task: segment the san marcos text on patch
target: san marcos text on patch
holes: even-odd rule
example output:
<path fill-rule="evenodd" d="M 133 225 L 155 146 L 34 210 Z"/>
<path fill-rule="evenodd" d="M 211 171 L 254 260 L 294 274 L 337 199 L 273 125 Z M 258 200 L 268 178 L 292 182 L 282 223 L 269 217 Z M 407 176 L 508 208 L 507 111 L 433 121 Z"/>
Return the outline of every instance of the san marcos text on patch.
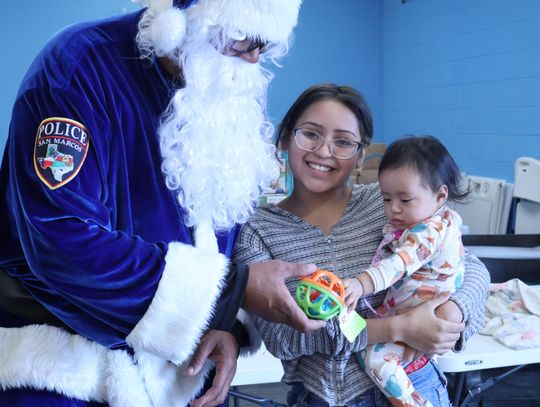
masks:
<path fill-rule="evenodd" d="M 77 175 L 83 164 L 87 154 L 89 143 L 89 137 L 86 128 L 79 122 L 66 118 L 53 117 L 43 120 L 38 127 L 35 144 L 34 153 L 34 166 L 38 176 L 50 189 L 56 189 L 64 185 L 73 179 Z"/>

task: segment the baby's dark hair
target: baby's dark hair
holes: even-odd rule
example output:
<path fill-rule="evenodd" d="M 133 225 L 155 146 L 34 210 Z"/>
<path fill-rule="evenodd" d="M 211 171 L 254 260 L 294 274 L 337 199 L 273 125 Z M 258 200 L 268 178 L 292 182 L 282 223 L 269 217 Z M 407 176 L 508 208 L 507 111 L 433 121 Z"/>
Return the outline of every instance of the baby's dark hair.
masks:
<path fill-rule="evenodd" d="M 469 191 L 463 188 L 461 173 L 456 163 L 446 148 L 436 137 L 428 135 L 419 137 L 411 135 L 407 135 L 396 140 L 389 145 L 382 158 L 379 168 L 379 175 L 386 170 L 407 167 L 411 168 L 419 174 L 425 186 L 429 187 L 433 192 L 437 192 L 442 185 L 446 185 L 448 189 L 448 201 L 460 201 L 465 199 L 468 195 Z"/>

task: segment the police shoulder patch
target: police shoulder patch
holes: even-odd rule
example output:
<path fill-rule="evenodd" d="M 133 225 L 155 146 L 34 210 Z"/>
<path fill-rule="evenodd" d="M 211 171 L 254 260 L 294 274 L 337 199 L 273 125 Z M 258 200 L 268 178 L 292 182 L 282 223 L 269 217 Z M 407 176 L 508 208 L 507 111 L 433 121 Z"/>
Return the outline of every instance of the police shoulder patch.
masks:
<path fill-rule="evenodd" d="M 42 121 L 38 127 L 35 143 L 34 152 L 34 167 L 39 178 L 52 190 L 56 189 L 66 184 L 76 176 L 84 163 L 87 154 L 89 143 L 89 137 L 86 128 L 79 122 L 67 118 L 53 117 Z"/>

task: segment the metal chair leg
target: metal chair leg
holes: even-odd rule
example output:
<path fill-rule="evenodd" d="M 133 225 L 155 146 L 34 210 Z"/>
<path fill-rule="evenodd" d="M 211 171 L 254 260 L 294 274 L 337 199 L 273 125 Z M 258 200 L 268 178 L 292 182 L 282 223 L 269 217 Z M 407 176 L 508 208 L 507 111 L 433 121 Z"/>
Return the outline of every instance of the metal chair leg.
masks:
<path fill-rule="evenodd" d="M 229 393 L 230 396 L 236 398 L 234 399 L 239 399 L 246 400 L 264 407 L 288 407 L 286 404 L 278 403 L 272 400 L 257 397 L 253 396 L 233 390 L 230 390 Z"/>

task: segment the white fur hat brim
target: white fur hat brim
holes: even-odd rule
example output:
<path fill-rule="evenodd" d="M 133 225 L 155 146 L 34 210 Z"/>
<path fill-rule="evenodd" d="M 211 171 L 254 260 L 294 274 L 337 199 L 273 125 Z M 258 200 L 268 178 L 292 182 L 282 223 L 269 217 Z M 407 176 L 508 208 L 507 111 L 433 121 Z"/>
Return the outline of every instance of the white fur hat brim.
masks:
<path fill-rule="evenodd" d="M 301 0 L 199 0 L 185 11 L 189 20 L 201 18 L 210 20 L 214 24 L 218 25 L 227 30 L 232 30 L 244 34 L 249 37 L 276 43 L 287 43 L 291 33 L 297 23 Z"/>
<path fill-rule="evenodd" d="M 150 32 L 152 44 L 154 44 L 157 55 L 165 55 L 169 54 L 182 43 L 184 37 L 186 32 L 186 18 L 184 13 L 180 10 L 176 8 L 167 8 L 157 12 L 155 18 L 152 23 Z"/>

